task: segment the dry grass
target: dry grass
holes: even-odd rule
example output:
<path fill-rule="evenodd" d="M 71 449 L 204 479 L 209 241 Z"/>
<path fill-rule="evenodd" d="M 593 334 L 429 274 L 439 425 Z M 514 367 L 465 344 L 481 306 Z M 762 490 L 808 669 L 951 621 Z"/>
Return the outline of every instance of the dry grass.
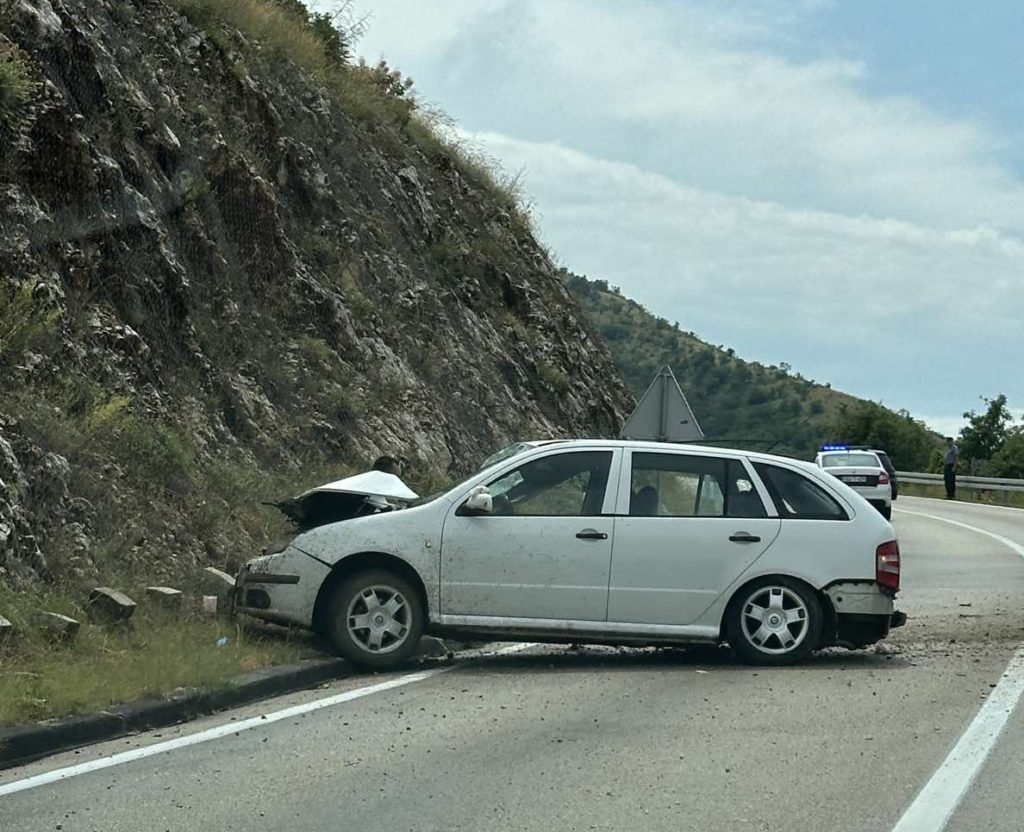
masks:
<path fill-rule="evenodd" d="M 377 67 L 339 63 L 329 57 L 325 43 L 305 21 L 268 0 L 173 0 L 194 24 L 208 32 L 217 43 L 226 44 L 224 26 L 236 28 L 251 45 L 258 45 L 260 54 L 271 59 L 291 61 L 318 81 L 348 114 L 360 122 L 378 130 L 377 142 L 400 152 L 411 144 L 433 161 L 444 160 L 451 163 L 465 178 L 489 194 L 496 204 L 509 212 L 518 232 L 532 233 L 528 210 L 524 205 L 518 177 L 504 175 L 495 162 L 453 136 L 449 119 L 437 109 L 420 109 L 411 95 L 397 95 L 387 90 L 394 88 Z"/>
<path fill-rule="evenodd" d="M 306 26 L 282 8 L 266 0 L 174 0 L 193 23 L 206 30 L 222 22 L 237 29 L 249 39 L 258 41 L 267 56 L 275 58 L 292 60 L 321 81 L 327 73 L 329 66 L 323 42 Z"/>

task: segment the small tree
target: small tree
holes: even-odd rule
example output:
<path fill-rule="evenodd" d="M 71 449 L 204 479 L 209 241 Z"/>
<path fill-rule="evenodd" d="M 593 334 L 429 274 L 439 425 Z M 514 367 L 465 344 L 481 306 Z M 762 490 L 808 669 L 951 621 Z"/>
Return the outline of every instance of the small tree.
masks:
<path fill-rule="evenodd" d="M 990 462 L 990 473 L 994 476 L 1012 478 L 1024 478 L 1024 425 L 1010 430 L 1005 441 L 1000 449 L 995 453 Z"/>
<path fill-rule="evenodd" d="M 981 461 L 990 460 L 1000 451 L 1007 439 L 1013 418 L 1006 404 L 1007 399 L 1003 393 L 992 399 L 981 397 L 986 406 L 983 412 L 968 411 L 963 414 L 969 423 L 961 430 L 959 442 L 961 453 L 966 459 Z"/>
<path fill-rule="evenodd" d="M 833 423 L 830 439 L 843 441 L 852 444 L 863 444 L 886 451 L 897 468 L 903 470 L 921 470 L 929 464 L 929 458 L 937 440 L 924 424 L 916 420 L 905 410 L 894 412 L 875 402 L 862 402 L 852 405 L 843 405 Z"/>

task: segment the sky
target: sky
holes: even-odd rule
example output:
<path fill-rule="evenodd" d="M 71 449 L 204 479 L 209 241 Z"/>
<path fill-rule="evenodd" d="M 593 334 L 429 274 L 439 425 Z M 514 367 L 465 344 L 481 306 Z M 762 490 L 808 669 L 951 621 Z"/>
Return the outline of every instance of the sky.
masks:
<path fill-rule="evenodd" d="M 1016 416 L 1024 413 L 1024 208 L 1024 49 L 1024 4 L 1012 0 L 969 3 L 951 0 L 761 0 L 747 3 L 718 0 L 499 0 L 354 0 L 357 13 L 368 13 L 368 28 L 356 51 L 371 61 L 383 57 L 412 77 L 422 102 L 448 112 L 467 141 L 520 178 L 542 238 L 572 272 L 607 280 L 660 316 L 751 361 L 789 364 L 804 376 L 911 413 L 946 433 L 958 429 L 963 411 L 983 407 L 979 397 L 1006 393 Z M 337 0 L 312 3 L 330 9 Z"/>

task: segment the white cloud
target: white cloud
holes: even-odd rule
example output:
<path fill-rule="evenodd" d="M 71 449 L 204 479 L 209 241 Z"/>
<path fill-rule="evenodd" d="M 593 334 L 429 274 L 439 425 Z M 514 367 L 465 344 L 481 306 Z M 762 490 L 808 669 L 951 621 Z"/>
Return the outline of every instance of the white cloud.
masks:
<path fill-rule="evenodd" d="M 1014 401 L 1024 400 L 1024 378 L 1010 368 L 1024 349 L 1024 243 L 1024 184 L 999 162 L 1006 140 L 981 124 L 936 113 L 910 97 L 872 95 L 872 65 L 838 54 L 812 58 L 813 45 L 800 42 L 802 22 L 821 1 L 732 4 L 653 0 L 454 0 L 427 4 L 404 0 L 366 0 L 372 24 L 362 50 L 370 59 L 383 55 L 417 79 L 419 90 L 449 111 L 512 169 L 525 165 L 527 189 L 536 197 L 541 230 L 570 268 L 620 285 L 659 314 L 755 360 L 789 362 L 804 373 L 890 404 L 952 420 L 981 393 L 1007 392 Z"/>
<path fill-rule="evenodd" d="M 952 228 L 985 224 L 1004 229 L 1024 229 L 1024 187 L 991 160 L 1003 145 L 999 138 L 970 122 L 938 116 L 907 97 L 870 97 L 859 89 L 870 68 L 842 57 L 797 61 L 776 50 L 787 29 L 808 8 L 771 3 L 760 9 L 633 0 L 629 3 L 522 0 L 502 2 L 426 4 L 376 3 L 367 51 L 387 54 L 418 76 L 427 73 L 427 96 L 450 90 L 461 119 L 474 129 L 490 129 L 534 140 L 557 138 L 597 156 L 637 162 L 676 179 L 707 188 L 841 211 L 894 217 Z"/>
<path fill-rule="evenodd" d="M 560 145 L 528 142 L 496 134 L 472 134 L 469 138 L 512 169 L 523 168 L 526 187 L 538 204 L 540 228 L 571 269 L 618 284 L 657 313 L 711 340 L 736 347 L 741 355 L 772 361 L 786 360 L 804 373 L 899 407 L 920 408 L 937 401 L 957 414 L 980 391 L 1008 391 L 1015 381 L 993 357 L 1020 339 L 1019 322 L 1024 316 L 1020 279 L 1024 271 L 1024 242 L 989 228 L 948 231 L 901 221 L 805 210 L 683 186 L 631 164 L 602 160 Z M 978 278 L 984 279 L 985 291 L 977 291 Z M 964 379 L 964 365 L 975 365 Z"/>
<path fill-rule="evenodd" d="M 961 416 L 940 416 L 938 417 L 918 417 L 927 425 L 932 429 L 944 436 L 950 436 L 957 437 L 961 429 L 965 426 L 966 422 Z"/>

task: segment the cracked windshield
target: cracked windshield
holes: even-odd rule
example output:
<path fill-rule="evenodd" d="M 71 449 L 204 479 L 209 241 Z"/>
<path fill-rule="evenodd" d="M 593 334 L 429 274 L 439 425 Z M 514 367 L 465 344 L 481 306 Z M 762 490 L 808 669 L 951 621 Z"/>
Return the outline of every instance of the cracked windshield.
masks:
<path fill-rule="evenodd" d="M 1024 812 L 1024 375 L 1024 159 L 1019 84 L 1024 7 L 1020 2 L 744 0 L 0 0 L 0 828 L 5 832 L 389 831 L 1022 832 Z"/>

